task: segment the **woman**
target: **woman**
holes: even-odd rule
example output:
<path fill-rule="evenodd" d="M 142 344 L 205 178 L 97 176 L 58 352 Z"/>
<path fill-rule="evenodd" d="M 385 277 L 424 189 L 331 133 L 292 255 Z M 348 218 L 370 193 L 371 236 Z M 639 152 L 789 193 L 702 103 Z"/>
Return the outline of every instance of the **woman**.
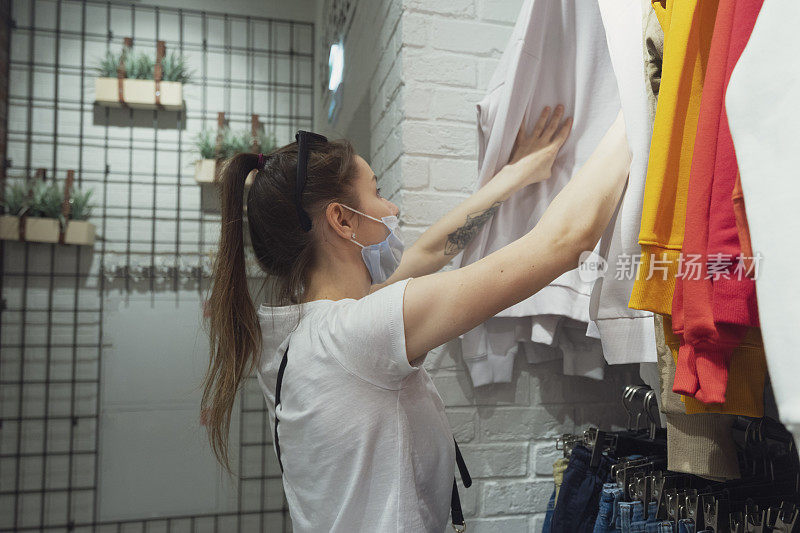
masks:
<path fill-rule="evenodd" d="M 455 447 L 442 402 L 422 363 L 428 351 L 459 336 L 502 310 L 537 292 L 562 273 L 577 266 L 580 253 L 593 248 L 610 219 L 624 186 L 630 160 L 621 113 L 588 161 L 555 198 L 530 233 L 478 261 L 460 269 L 439 272 L 513 192 L 549 177 L 554 159 L 570 132 L 571 118 L 561 122 L 562 105 L 552 113 L 545 107 L 531 135 L 520 130 L 510 161 L 490 181 L 433 225 L 399 258 L 402 244 L 393 231 L 399 207 L 381 196 L 373 172 L 347 141 L 331 141 L 312 133 L 267 155 L 239 154 L 228 161 L 222 174 L 222 233 L 208 308 L 212 351 L 203 399 L 213 450 L 223 465 L 228 466 L 227 443 L 230 415 L 238 388 L 253 368 L 266 397 L 294 531 L 443 531 L 449 514 L 454 480 Z M 276 280 L 277 306 L 253 307 L 246 280 L 242 223 L 244 180 L 255 168 L 259 168 L 246 200 L 249 230 L 258 264 Z"/>

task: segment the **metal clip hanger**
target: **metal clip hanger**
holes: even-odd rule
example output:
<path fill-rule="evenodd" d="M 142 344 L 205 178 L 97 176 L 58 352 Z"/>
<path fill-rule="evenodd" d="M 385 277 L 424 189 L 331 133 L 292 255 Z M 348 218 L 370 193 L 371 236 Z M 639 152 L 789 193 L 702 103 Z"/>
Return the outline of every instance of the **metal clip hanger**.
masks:
<path fill-rule="evenodd" d="M 784 502 L 779 509 L 775 523 L 774 530 L 783 533 L 795 533 L 795 526 L 799 524 L 798 519 L 800 515 L 800 509 L 787 502 Z"/>

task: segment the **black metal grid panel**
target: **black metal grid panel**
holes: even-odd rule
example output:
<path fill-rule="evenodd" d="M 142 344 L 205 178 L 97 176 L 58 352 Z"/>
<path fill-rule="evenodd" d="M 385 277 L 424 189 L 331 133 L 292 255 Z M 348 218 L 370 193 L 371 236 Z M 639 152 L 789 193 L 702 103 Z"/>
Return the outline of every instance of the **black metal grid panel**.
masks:
<path fill-rule="evenodd" d="M 94 222 L 99 236 L 94 248 L 0 241 L 2 308 L 0 318 L 0 531 L 261 531 L 279 515 L 282 531 L 290 530 L 284 495 L 269 493 L 279 475 L 268 468 L 273 455 L 266 409 L 255 378 L 250 378 L 241 396 L 239 457 L 260 460 L 260 474 L 239 475 L 237 512 L 99 522 L 97 501 L 100 382 L 102 360 L 104 297 L 110 290 L 160 292 L 192 289 L 204 294 L 208 287 L 207 258 L 214 249 L 219 230 L 219 215 L 200 209 L 200 191 L 193 178 L 194 136 L 202 127 L 214 127 L 217 111 L 225 111 L 232 128 L 245 129 L 255 112 L 281 145 L 293 140 L 295 129 L 312 127 L 314 25 L 285 20 L 97 0 L 15 0 L 13 10 L 9 97 L 8 180 L 14 183 L 41 167 L 61 181 L 69 168 L 76 171 L 76 186 L 94 188 Z M 110 48 L 119 46 L 124 36 L 133 36 L 135 50 L 154 51 L 158 39 L 187 56 L 196 76 L 185 88 L 185 112 L 152 111 L 104 108 L 93 104 L 94 63 Z M 245 440 L 244 428 L 262 437 Z"/>

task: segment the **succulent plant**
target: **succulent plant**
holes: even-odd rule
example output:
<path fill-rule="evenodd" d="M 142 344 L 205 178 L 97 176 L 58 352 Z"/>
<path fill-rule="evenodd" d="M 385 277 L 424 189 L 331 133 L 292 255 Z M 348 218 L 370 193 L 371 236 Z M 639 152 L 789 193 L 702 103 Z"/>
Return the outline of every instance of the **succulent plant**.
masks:
<path fill-rule="evenodd" d="M 70 214 L 69 218 L 75 220 L 86 220 L 90 217 L 93 206 L 89 202 L 93 191 L 90 189 L 85 191 L 77 189 L 74 189 L 70 197 Z"/>
<path fill-rule="evenodd" d="M 100 60 L 96 69 L 100 77 L 117 77 L 117 70 L 119 63 L 120 56 L 122 52 L 115 53 L 108 49 L 105 56 Z"/>
<path fill-rule="evenodd" d="M 273 134 L 264 132 L 266 131 L 261 130 L 257 136 L 259 145 L 259 152 L 266 154 L 274 150 L 277 146 L 277 140 Z"/>
<path fill-rule="evenodd" d="M 234 133 L 227 127 L 222 130 L 222 138 L 219 153 L 217 153 L 217 138 L 218 132 L 215 130 L 207 129 L 198 134 L 197 141 L 197 148 L 201 155 L 205 159 L 212 159 L 219 158 L 226 159 L 241 151 L 242 141 L 241 136 Z"/>
<path fill-rule="evenodd" d="M 227 158 L 243 152 L 251 152 L 251 137 L 249 131 L 241 131 L 238 133 L 232 133 L 228 142 L 225 146 L 225 157 Z"/>
<path fill-rule="evenodd" d="M 127 51 L 123 48 L 116 52 L 107 51 L 104 57 L 99 60 L 96 70 L 101 77 L 117 77 L 117 70 L 122 54 L 126 53 L 125 60 L 126 77 L 137 79 L 154 79 L 155 69 L 155 57 L 145 52 L 135 52 L 132 48 Z M 162 80 L 188 83 L 193 75 L 189 70 L 184 57 L 173 51 L 162 59 Z"/>
<path fill-rule="evenodd" d="M 17 216 L 22 214 L 27 207 L 27 189 L 24 183 L 15 183 L 9 187 L 2 201 L 2 205 L 5 209 L 7 215 Z"/>
<path fill-rule="evenodd" d="M 154 70 L 155 62 L 150 56 L 143 52 L 135 53 L 131 50 L 126 57 L 125 67 L 126 69 L 126 77 L 134 79 L 154 79 Z"/>
<path fill-rule="evenodd" d="M 59 218 L 61 214 L 63 197 L 62 192 L 55 182 L 36 181 L 33 186 L 31 205 L 28 212 L 30 216 L 34 217 L 55 218 Z"/>
<path fill-rule="evenodd" d="M 198 150 L 202 159 L 215 159 L 216 134 L 213 130 L 205 129 L 197 134 L 196 141 L 197 150 Z"/>
<path fill-rule="evenodd" d="M 184 58 L 173 51 L 162 59 L 162 79 L 165 81 L 171 81 L 183 83 L 187 83 L 191 80 L 193 73 L 189 71 Z"/>
<path fill-rule="evenodd" d="M 223 136 L 220 149 L 219 158 L 226 159 L 242 152 L 253 152 L 252 137 L 249 130 L 243 130 L 237 133 L 232 131 L 227 127 L 222 130 Z M 203 159 L 213 159 L 217 157 L 216 150 L 216 146 L 217 130 L 206 129 L 198 134 L 196 142 L 197 149 Z M 259 151 L 266 154 L 274 150 L 277 144 L 274 135 L 261 131 L 257 136 Z"/>
<path fill-rule="evenodd" d="M 26 213 L 29 217 L 56 218 L 64 222 L 62 215 L 63 189 L 59 187 L 57 183 L 34 180 L 30 189 L 32 193 L 29 199 L 28 194 L 28 183 L 24 182 L 15 183 L 8 188 L 2 203 L 7 215 L 18 216 Z M 69 220 L 86 220 L 90 217 L 93 205 L 88 204 L 94 190 L 83 190 L 75 188 L 71 193 L 69 202 L 70 206 Z"/>

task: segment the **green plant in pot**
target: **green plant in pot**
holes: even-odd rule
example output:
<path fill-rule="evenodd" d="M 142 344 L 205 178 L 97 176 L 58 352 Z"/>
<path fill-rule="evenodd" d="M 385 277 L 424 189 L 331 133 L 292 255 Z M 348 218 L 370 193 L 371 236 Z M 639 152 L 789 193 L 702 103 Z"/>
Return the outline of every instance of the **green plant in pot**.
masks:
<path fill-rule="evenodd" d="M 91 189 L 85 191 L 78 189 L 74 189 L 70 197 L 70 214 L 69 218 L 73 220 L 84 221 L 90 218 L 93 207 L 89 202 L 93 192 Z"/>
<path fill-rule="evenodd" d="M 259 149 L 258 151 L 265 154 L 272 152 L 277 146 L 277 140 L 273 134 L 260 130 L 256 138 L 257 138 Z"/>
<path fill-rule="evenodd" d="M 67 221 L 62 219 L 63 190 L 54 182 L 36 181 L 33 187 L 31 204 L 28 216 L 59 219 L 63 225 Z M 93 191 L 89 190 L 84 191 L 73 187 L 69 201 L 70 207 L 69 220 L 86 221 L 91 215 L 91 211 L 93 207 L 89 202 Z"/>
<path fill-rule="evenodd" d="M 93 207 L 90 203 L 93 190 L 82 190 L 75 187 L 71 187 L 69 201 L 69 212 L 66 219 L 62 213 L 64 202 L 65 189 L 56 182 L 39 179 L 38 174 L 36 179 L 21 180 L 7 186 L 2 202 L 5 213 L 0 219 L 0 238 L 7 240 L 23 240 L 33 242 L 41 242 L 54 243 L 64 239 L 63 244 L 91 245 L 95 240 L 95 226 L 88 222 Z M 71 182 L 72 171 L 69 171 L 67 182 Z"/>
<path fill-rule="evenodd" d="M 26 213 L 28 216 L 44 218 L 60 218 L 63 200 L 63 192 L 57 183 L 36 180 L 33 184 L 29 201 L 28 196 L 28 189 L 24 183 L 16 183 L 10 186 L 2 202 L 6 215 L 15 216 L 20 216 Z M 89 202 L 93 193 L 91 189 L 85 191 L 74 187 L 69 200 L 70 208 L 69 219 L 85 221 L 90 218 L 93 207 Z"/>
<path fill-rule="evenodd" d="M 222 137 L 219 147 L 219 153 L 217 153 L 217 141 L 218 131 L 207 129 L 199 133 L 196 142 L 197 149 L 203 159 L 226 159 L 242 151 L 242 141 L 241 136 L 234 133 L 227 127 L 221 131 Z"/>
<path fill-rule="evenodd" d="M 196 136 L 196 148 L 200 155 L 201 160 L 195 162 L 195 181 L 201 184 L 212 183 L 215 178 L 218 161 L 227 159 L 241 152 L 251 153 L 255 151 L 263 153 L 271 153 L 275 148 L 277 143 L 274 136 L 261 130 L 257 133 L 255 147 L 253 141 L 253 137 L 250 130 L 244 130 L 237 132 L 232 132 L 227 126 L 219 130 L 204 129 Z M 245 183 L 247 187 L 252 181 L 254 175 L 250 175 Z M 218 137 L 220 141 L 217 147 Z"/>
<path fill-rule="evenodd" d="M 232 131 L 227 127 L 222 130 L 222 139 L 220 145 L 219 155 L 216 150 L 217 131 L 208 129 L 202 131 L 197 135 L 196 142 L 196 148 L 202 159 L 216 159 L 218 155 L 220 159 L 227 159 L 238 153 L 252 151 L 252 138 L 250 132 L 245 130 L 237 133 Z M 263 153 L 267 153 L 273 150 L 275 146 L 274 136 L 264 134 L 260 134 L 259 138 L 259 150 Z"/>
<path fill-rule="evenodd" d="M 126 77 L 136 79 L 154 79 L 155 63 L 154 59 L 142 52 L 136 53 L 131 52 L 126 57 L 125 65 L 126 71 Z"/>
<path fill-rule="evenodd" d="M 55 182 L 35 181 L 33 187 L 31 204 L 28 212 L 28 216 L 46 218 L 60 218 L 63 199 L 62 192 Z"/>
<path fill-rule="evenodd" d="M 137 52 L 131 49 L 126 52 L 124 48 L 116 52 L 107 51 L 105 56 L 99 61 L 96 70 L 100 77 L 117 77 L 117 71 L 122 55 L 126 54 L 124 64 L 127 78 L 136 79 L 155 79 L 155 58 L 146 52 Z M 162 81 L 168 81 L 184 83 L 189 83 L 194 73 L 189 70 L 184 57 L 173 51 L 162 58 Z"/>
<path fill-rule="evenodd" d="M 184 58 L 173 51 L 162 59 L 162 79 L 165 81 L 171 81 L 183 83 L 189 83 L 194 73 L 188 69 L 185 58 Z"/>
<path fill-rule="evenodd" d="M 13 216 L 19 216 L 23 214 L 28 207 L 28 193 L 24 183 L 15 183 L 9 187 L 3 199 L 2 204 L 6 215 Z"/>
<path fill-rule="evenodd" d="M 95 67 L 98 77 L 94 80 L 95 90 L 95 101 L 102 106 L 117 107 L 126 106 L 136 109 L 178 110 L 184 108 L 183 85 L 190 82 L 193 75 L 188 68 L 186 60 L 179 52 L 166 53 L 164 41 L 157 41 L 155 50 L 143 52 L 134 50 L 126 37 L 126 46 L 107 51 L 103 57 L 98 59 Z M 157 71 L 160 75 L 159 80 L 155 80 Z M 121 64 L 123 72 L 119 72 Z M 117 79 L 121 73 L 122 79 Z"/>

